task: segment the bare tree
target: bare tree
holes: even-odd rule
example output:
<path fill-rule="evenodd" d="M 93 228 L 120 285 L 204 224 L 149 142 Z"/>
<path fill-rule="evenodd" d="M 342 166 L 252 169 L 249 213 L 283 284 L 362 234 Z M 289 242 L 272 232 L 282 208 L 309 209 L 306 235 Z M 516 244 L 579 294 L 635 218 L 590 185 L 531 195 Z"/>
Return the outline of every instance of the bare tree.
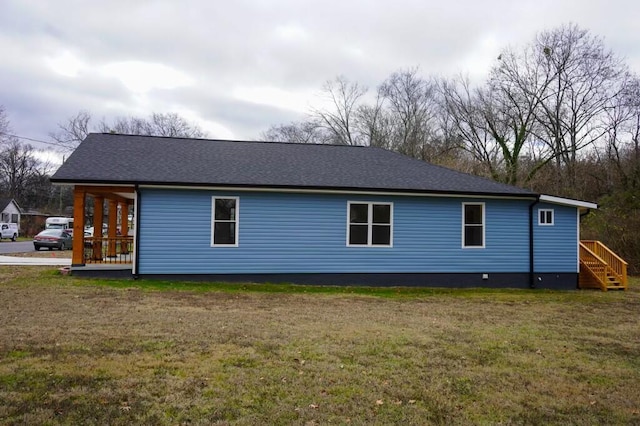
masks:
<path fill-rule="evenodd" d="M 426 159 L 427 146 L 435 139 L 437 128 L 437 93 L 434 81 L 420 77 L 416 68 L 393 73 L 379 88 L 379 94 L 383 101 L 386 124 L 389 128 L 388 132 L 390 139 L 388 144 L 392 149 L 415 158 Z"/>
<path fill-rule="evenodd" d="M 15 138 L 10 141 L 8 146 L 0 153 L 0 181 L 3 187 L 3 191 L 6 196 L 20 200 L 27 187 L 29 180 L 35 175 L 40 173 L 39 167 L 41 165 L 34 155 L 34 150 L 32 146 L 27 144 L 22 144 Z"/>
<path fill-rule="evenodd" d="M 272 126 L 266 131 L 262 132 L 259 138 L 260 140 L 272 142 L 310 143 L 324 143 L 326 140 L 321 129 L 316 122 L 310 121 L 293 122 L 289 124 L 277 125 Z"/>
<path fill-rule="evenodd" d="M 10 138 L 11 130 L 10 123 L 5 110 L 4 106 L 0 105 L 0 145 L 6 141 Z"/>
<path fill-rule="evenodd" d="M 612 51 L 606 48 L 601 38 L 593 36 L 586 30 L 580 28 L 576 25 L 565 25 L 554 30 L 540 33 L 533 44 L 528 47 L 530 54 L 522 66 L 539 70 L 545 74 L 544 89 L 529 94 L 537 99 L 538 109 L 536 116 L 540 131 L 536 133 L 539 138 L 547 143 L 553 151 L 557 166 L 564 168 L 565 193 L 572 196 L 572 189 L 576 183 L 575 165 L 581 150 L 592 145 L 607 133 L 605 112 L 611 108 L 622 88 L 621 83 L 626 72 L 626 66 Z"/>
<path fill-rule="evenodd" d="M 442 106 L 450 120 L 450 132 L 456 134 L 462 148 L 470 154 L 474 160 L 482 165 L 482 174 L 487 175 L 496 180 L 501 180 L 500 169 L 501 164 L 499 145 L 495 139 L 504 139 L 504 126 L 496 120 L 491 127 L 487 123 L 487 119 L 491 120 L 495 118 L 488 99 L 484 100 L 484 104 L 477 90 L 472 89 L 468 79 L 460 77 L 456 79 L 441 81 L 439 86 L 442 97 Z M 493 128 L 493 135 L 489 127 Z"/>
<path fill-rule="evenodd" d="M 58 124 L 58 129 L 55 131 L 50 133 L 49 135 L 55 143 L 59 145 L 62 150 L 67 151 L 73 151 L 81 141 L 83 141 L 90 132 L 90 123 L 92 118 L 90 113 L 85 110 L 81 110 L 75 115 L 69 118 L 64 122 Z"/>
<path fill-rule="evenodd" d="M 101 132 L 112 132 L 126 134 L 153 136 L 196 138 L 204 137 L 205 133 L 200 127 L 192 123 L 175 113 L 152 113 L 148 118 L 132 117 L 118 117 L 112 123 L 102 120 L 98 127 Z"/>
<path fill-rule="evenodd" d="M 536 131 L 540 127 L 537 121 L 537 115 L 542 100 L 551 80 L 546 69 L 541 64 L 529 61 L 530 49 L 518 52 L 508 48 L 499 55 L 496 65 L 492 67 L 486 88 L 479 91 L 479 97 L 483 105 L 485 119 L 489 130 L 499 147 L 504 164 L 506 178 L 504 182 L 511 184 L 528 183 L 541 168 L 554 158 L 554 151 L 536 138 Z M 525 173 L 522 173 L 523 163 L 527 165 Z"/>
<path fill-rule="evenodd" d="M 34 208 L 43 211 L 55 211 L 58 213 L 62 213 L 61 205 L 73 205 L 73 191 L 71 187 L 54 187 L 49 180 L 51 171 L 48 167 L 38 167 L 35 171 L 26 178 L 23 190 L 17 199 L 21 207 L 26 208 Z"/>
<path fill-rule="evenodd" d="M 358 132 L 357 117 L 357 112 L 361 99 L 366 94 L 367 89 L 355 82 L 351 82 L 343 76 L 338 76 L 333 80 L 327 81 L 323 87 L 323 95 L 330 102 L 331 106 L 326 109 L 313 109 L 311 114 L 317 122 L 327 133 L 327 137 L 331 143 L 346 145 L 362 145 L 364 142 Z"/>
<path fill-rule="evenodd" d="M 624 88 L 616 100 L 615 104 L 606 111 L 607 122 L 604 146 L 598 148 L 605 153 L 600 159 L 605 166 L 603 171 L 608 179 L 608 189 L 612 190 L 618 185 L 625 190 L 635 190 L 640 188 L 640 78 L 629 75 L 625 81 Z M 615 176 L 609 175 L 613 172 Z"/>
<path fill-rule="evenodd" d="M 92 124 L 92 115 L 87 111 L 81 111 L 65 122 L 58 125 L 58 130 L 50 133 L 50 137 L 65 151 L 72 151 L 91 132 L 95 132 L 131 134 L 151 136 L 186 137 L 193 138 L 206 137 L 206 133 L 196 124 L 191 123 L 176 113 L 153 113 L 147 118 L 133 117 L 118 117 L 113 122 L 109 122 L 104 119 L 96 125 Z"/>
<path fill-rule="evenodd" d="M 392 142 L 390 117 L 384 109 L 384 100 L 379 90 L 378 91 L 373 105 L 363 104 L 358 107 L 356 124 L 359 133 L 367 145 L 388 149 L 392 148 L 391 144 Z"/>

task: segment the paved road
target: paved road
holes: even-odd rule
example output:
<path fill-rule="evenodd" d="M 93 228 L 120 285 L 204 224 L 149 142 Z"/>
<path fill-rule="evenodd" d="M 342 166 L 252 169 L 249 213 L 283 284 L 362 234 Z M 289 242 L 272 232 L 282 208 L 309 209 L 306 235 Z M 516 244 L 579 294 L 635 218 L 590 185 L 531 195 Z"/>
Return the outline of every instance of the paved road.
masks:
<path fill-rule="evenodd" d="M 24 258 L 8 256 L 3 256 L 3 254 L 16 253 L 31 252 L 35 251 L 32 241 L 23 241 L 13 242 L 8 240 L 0 241 L 0 265 L 38 265 L 61 266 L 66 266 L 71 264 L 71 259 L 65 258 Z M 55 251 L 51 253 L 58 253 Z"/>
<path fill-rule="evenodd" d="M 9 240 L 2 240 L 0 243 L 0 254 L 14 253 L 31 252 L 35 251 L 32 241 L 21 241 L 13 242 Z"/>

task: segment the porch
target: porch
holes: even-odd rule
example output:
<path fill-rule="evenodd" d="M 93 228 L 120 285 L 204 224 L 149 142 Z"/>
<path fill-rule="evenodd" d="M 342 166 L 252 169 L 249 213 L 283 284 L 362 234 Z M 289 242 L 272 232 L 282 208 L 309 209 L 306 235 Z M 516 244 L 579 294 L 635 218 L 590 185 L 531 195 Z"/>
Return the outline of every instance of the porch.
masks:
<path fill-rule="evenodd" d="M 72 265 L 73 270 L 107 270 L 121 269 L 131 271 L 133 264 L 135 245 L 135 239 L 132 232 L 135 227 L 135 188 L 130 186 L 74 186 L 74 223 Z M 93 225 L 93 234 L 86 233 L 87 224 Z M 134 220 L 130 223 L 129 217 L 133 213 Z"/>

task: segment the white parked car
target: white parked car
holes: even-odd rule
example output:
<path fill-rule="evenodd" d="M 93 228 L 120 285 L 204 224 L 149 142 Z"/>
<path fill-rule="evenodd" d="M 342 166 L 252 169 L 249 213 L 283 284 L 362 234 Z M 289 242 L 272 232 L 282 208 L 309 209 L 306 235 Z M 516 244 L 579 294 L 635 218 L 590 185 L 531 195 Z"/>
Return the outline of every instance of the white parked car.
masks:
<path fill-rule="evenodd" d="M 0 239 L 10 239 L 15 242 L 19 233 L 17 223 L 0 223 Z"/>

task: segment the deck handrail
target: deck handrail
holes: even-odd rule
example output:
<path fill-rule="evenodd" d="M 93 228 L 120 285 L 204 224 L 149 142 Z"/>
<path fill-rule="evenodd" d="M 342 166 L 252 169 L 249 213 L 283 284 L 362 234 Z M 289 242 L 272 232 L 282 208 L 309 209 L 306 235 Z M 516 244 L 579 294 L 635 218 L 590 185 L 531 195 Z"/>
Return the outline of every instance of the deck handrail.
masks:
<path fill-rule="evenodd" d="M 598 281 L 602 290 L 606 291 L 607 266 L 606 262 L 584 244 L 580 241 L 580 261 L 586 268 Z M 598 266 L 597 271 L 593 266 Z"/>
<path fill-rule="evenodd" d="M 584 240 L 579 243 L 589 249 L 605 262 L 609 270 L 620 282 L 620 284 L 626 288 L 628 283 L 627 270 L 628 263 L 621 258 L 604 244 L 602 242 L 593 240 Z"/>
<path fill-rule="evenodd" d="M 628 265 L 628 262 L 627 262 L 620 257 L 613 251 L 610 248 L 600 241 L 594 240 L 581 240 L 580 242 L 585 244 L 588 245 L 592 245 L 601 247 L 602 249 L 611 254 L 612 258 L 613 257 L 623 264 Z"/>
<path fill-rule="evenodd" d="M 101 237 L 84 237 L 84 263 L 94 263 L 125 264 L 132 263 L 133 241 L 133 236 L 124 236 L 108 237 L 105 236 Z"/>

